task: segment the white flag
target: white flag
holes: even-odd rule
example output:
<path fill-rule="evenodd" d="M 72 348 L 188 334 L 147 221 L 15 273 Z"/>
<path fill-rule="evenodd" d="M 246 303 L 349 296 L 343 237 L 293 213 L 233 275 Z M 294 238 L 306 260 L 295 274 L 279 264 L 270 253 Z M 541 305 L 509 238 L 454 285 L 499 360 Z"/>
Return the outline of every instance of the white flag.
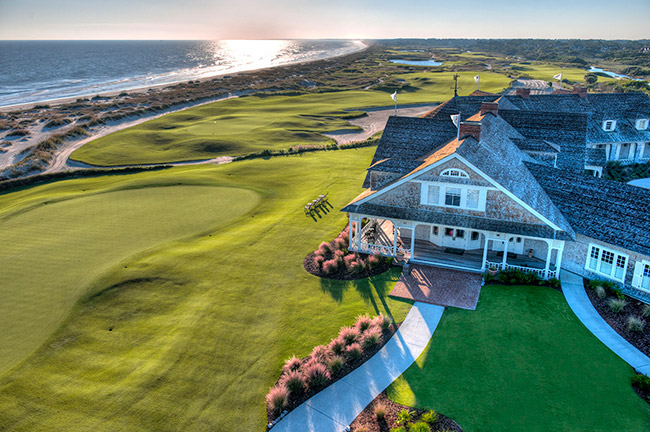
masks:
<path fill-rule="evenodd" d="M 475 82 L 477 82 L 477 84 L 480 80 L 480 74 L 476 75 L 474 78 Z"/>
<path fill-rule="evenodd" d="M 557 73 L 554 77 L 553 75 L 553 79 L 560 80 L 561 82 L 562 78 L 562 73 L 558 74 Z"/>
<path fill-rule="evenodd" d="M 450 116 L 452 121 L 457 128 L 459 125 L 460 114 L 455 114 L 457 115 L 452 115 Z"/>
<path fill-rule="evenodd" d="M 397 98 L 397 91 L 395 91 L 391 96 L 392 100 L 396 102 Z"/>

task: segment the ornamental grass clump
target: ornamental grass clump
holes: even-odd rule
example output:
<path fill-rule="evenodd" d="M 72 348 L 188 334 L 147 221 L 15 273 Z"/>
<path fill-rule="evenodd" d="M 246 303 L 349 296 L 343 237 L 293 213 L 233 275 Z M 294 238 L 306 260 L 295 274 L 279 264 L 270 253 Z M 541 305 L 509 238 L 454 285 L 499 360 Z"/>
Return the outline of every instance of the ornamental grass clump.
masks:
<path fill-rule="evenodd" d="M 319 246 L 319 247 L 316 253 L 319 255 L 324 256 L 332 250 L 330 244 L 326 242 L 322 242 Z"/>
<path fill-rule="evenodd" d="M 624 299 L 620 299 L 616 298 L 617 299 L 611 299 L 608 303 L 608 305 L 611 311 L 615 313 L 620 313 L 626 305 L 627 303 Z"/>
<path fill-rule="evenodd" d="M 386 330 L 390 327 L 391 321 L 391 319 L 387 317 L 382 314 L 377 315 L 373 320 L 373 324 L 378 327 L 382 330 Z"/>
<path fill-rule="evenodd" d="M 366 331 L 364 335 L 362 336 L 362 340 L 361 344 L 364 349 L 370 349 L 378 345 L 380 341 L 381 332 L 379 328 L 375 327 L 371 327 L 370 329 Z"/>
<path fill-rule="evenodd" d="M 323 267 L 323 263 L 326 261 L 324 256 L 318 255 L 316 255 L 314 259 L 314 261 L 321 270 Z"/>
<path fill-rule="evenodd" d="M 606 297 L 607 293 L 605 289 L 602 285 L 599 285 L 594 288 L 594 290 L 595 292 L 598 297 L 598 298 L 603 299 Z"/>
<path fill-rule="evenodd" d="M 329 260 L 327 260 L 323 262 L 323 267 L 322 265 L 323 271 L 327 274 L 331 274 L 338 270 L 339 265 L 339 261 L 335 258 Z"/>
<path fill-rule="evenodd" d="M 284 372 L 295 371 L 299 369 L 301 365 L 301 360 L 294 355 L 289 359 L 285 360 L 284 367 L 283 365 L 283 370 Z"/>
<path fill-rule="evenodd" d="M 282 412 L 282 410 L 286 407 L 289 393 L 288 389 L 282 384 L 278 384 L 272 388 L 269 392 L 266 397 L 267 402 L 271 409 L 276 415 Z"/>
<path fill-rule="evenodd" d="M 360 333 L 362 333 L 369 329 L 372 325 L 372 319 L 367 315 L 362 315 L 357 318 L 356 324 L 355 322 L 354 327 L 358 329 Z"/>
<path fill-rule="evenodd" d="M 346 346 L 344 339 L 340 336 L 331 341 L 328 346 L 332 354 L 337 355 L 341 355 L 343 354 L 345 349 L 345 344 Z"/>
<path fill-rule="evenodd" d="M 345 344 L 345 345 L 349 345 L 356 342 L 360 339 L 360 333 L 358 329 L 353 327 L 342 327 L 339 333 L 339 337 L 341 337 Z"/>
<path fill-rule="evenodd" d="M 294 370 L 286 373 L 280 381 L 286 388 L 291 394 L 301 394 L 305 390 L 306 384 L 305 379 L 300 371 Z"/>
<path fill-rule="evenodd" d="M 398 414 L 397 418 L 396 423 L 400 425 L 405 425 L 413 420 L 413 414 L 410 410 L 406 409 L 402 409 Z"/>
<path fill-rule="evenodd" d="M 627 327 L 629 331 L 638 332 L 644 331 L 643 330 L 645 325 L 645 321 L 636 316 L 629 316 L 627 320 Z"/>
<path fill-rule="evenodd" d="M 346 357 L 350 359 L 351 360 L 355 360 L 361 357 L 362 351 L 361 346 L 360 344 L 355 342 L 347 346 L 345 351 Z"/>
<path fill-rule="evenodd" d="M 329 371 L 326 366 L 320 363 L 310 363 L 305 366 L 304 371 L 304 375 L 308 385 L 312 388 L 319 388 L 325 385 L 331 379 L 331 375 Z"/>
<path fill-rule="evenodd" d="M 420 419 L 430 425 L 433 425 L 439 419 L 439 415 L 436 411 L 432 410 L 430 410 L 422 415 Z"/>
<path fill-rule="evenodd" d="M 345 362 L 345 359 L 338 355 L 334 355 L 336 356 L 331 357 L 327 365 L 329 370 L 332 375 L 336 375 L 342 368 Z"/>
<path fill-rule="evenodd" d="M 642 317 L 645 317 L 650 316 L 650 305 L 644 305 L 644 306 L 641 313 Z"/>
<path fill-rule="evenodd" d="M 384 404 L 380 403 L 374 407 L 374 414 L 378 422 L 383 422 L 385 419 L 386 412 L 386 408 Z"/>
<path fill-rule="evenodd" d="M 330 351 L 327 346 L 321 345 L 315 347 L 312 351 L 311 356 L 312 360 L 314 360 L 321 363 L 326 363 L 328 359 L 330 354 Z"/>

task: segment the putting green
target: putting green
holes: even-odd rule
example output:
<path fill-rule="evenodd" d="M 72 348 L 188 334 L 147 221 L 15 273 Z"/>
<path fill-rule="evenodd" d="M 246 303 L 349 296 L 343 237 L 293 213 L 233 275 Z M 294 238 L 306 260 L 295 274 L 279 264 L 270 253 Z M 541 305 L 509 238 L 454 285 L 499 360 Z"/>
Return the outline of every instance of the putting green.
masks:
<path fill-rule="evenodd" d="M 77 300 L 86 293 L 90 284 L 108 270 L 136 254 L 146 252 L 170 242 L 198 235 L 225 225 L 254 207 L 258 201 L 258 195 L 251 190 L 223 187 L 189 186 L 149 187 L 113 191 L 67 199 L 49 200 L 46 193 L 19 211 L 0 211 L 0 269 L 2 269 L 0 291 L 0 374 L 24 359 L 42 344 L 61 323 Z"/>

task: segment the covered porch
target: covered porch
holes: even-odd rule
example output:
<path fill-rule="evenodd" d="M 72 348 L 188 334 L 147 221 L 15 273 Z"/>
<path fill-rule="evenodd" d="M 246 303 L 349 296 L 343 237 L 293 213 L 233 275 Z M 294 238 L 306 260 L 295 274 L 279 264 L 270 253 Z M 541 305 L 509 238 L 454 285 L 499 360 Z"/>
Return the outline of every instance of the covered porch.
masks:
<path fill-rule="evenodd" d="M 515 234 L 494 232 L 442 225 L 399 220 L 385 219 L 362 215 L 350 214 L 350 250 L 393 257 L 400 261 L 478 272 L 483 272 L 490 268 L 501 270 L 517 270 L 536 273 L 542 279 L 558 278 L 564 242 L 557 240 L 524 236 Z"/>

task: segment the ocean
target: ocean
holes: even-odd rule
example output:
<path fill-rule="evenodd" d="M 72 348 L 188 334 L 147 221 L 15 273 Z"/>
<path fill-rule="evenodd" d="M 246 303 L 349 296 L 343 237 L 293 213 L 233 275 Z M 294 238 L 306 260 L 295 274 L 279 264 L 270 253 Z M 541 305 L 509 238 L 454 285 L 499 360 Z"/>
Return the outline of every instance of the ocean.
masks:
<path fill-rule="evenodd" d="M 222 41 L 0 41 L 0 106 L 49 101 L 62 98 L 87 96 L 110 91 L 119 91 L 190 80 L 242 71 L 326 58 L 355 52 L 366 46 L 360 41 L 342 40 L 226 40 Z"/>

